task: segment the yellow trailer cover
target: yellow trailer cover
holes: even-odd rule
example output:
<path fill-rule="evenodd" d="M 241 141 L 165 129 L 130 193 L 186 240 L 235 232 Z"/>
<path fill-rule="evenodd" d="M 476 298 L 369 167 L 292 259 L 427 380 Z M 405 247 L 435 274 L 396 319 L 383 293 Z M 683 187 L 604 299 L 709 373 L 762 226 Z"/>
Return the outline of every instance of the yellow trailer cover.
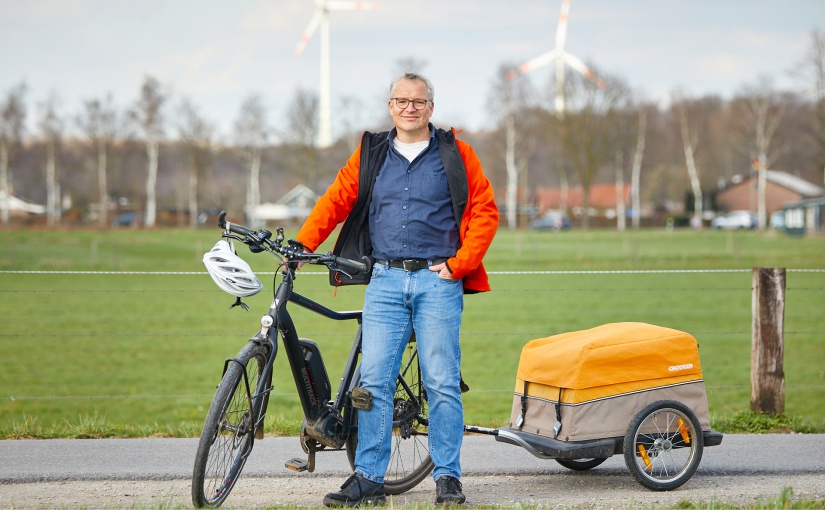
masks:
<path fill-rule="evenodd" d="M 587 330 L 561 334 L 528 342 L 522 350 L 516 377 L 521 380 L 559 388 L 581 389 L 640 381 L 645 381 L 691 375 L 701 378 L 701 370 L 696 339 L 688 333 L 651 324 L 627 322 L 608 324 Z"/>

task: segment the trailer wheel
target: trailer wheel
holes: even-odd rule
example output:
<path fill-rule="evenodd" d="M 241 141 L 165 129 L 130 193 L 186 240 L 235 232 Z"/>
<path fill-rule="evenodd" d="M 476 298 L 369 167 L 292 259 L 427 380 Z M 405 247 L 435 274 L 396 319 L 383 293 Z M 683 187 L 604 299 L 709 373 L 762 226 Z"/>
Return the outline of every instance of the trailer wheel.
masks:
<path fill-rule="evenodd" d="M 566 468 L 577 471 L 585 471 L 596 467 L 606 461 L 606 458 L 592 458 L 590 459 L 555 459 L 557 463 Z"/>
<path fill-rule="evenodd" d="M 700 424 L 691 409 L 679 402 L 671 400 L 661 400 L 649 404 L 636 414 L 631 421 L 624 439 L 623 449 L 626 465 L 636 480 L 649 489 L 662 491 L 675 489 L 683 484 L 693 475 L 701 460 L 703 449 L 703 437 Z"/>

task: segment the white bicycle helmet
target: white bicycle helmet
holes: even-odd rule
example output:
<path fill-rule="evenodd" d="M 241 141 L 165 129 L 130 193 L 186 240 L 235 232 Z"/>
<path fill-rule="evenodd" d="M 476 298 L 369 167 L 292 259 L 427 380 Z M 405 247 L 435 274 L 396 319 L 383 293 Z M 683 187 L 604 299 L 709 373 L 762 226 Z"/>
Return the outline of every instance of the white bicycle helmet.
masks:
<path fill-rule="evenodd" d="M 210 275 L 219 288 L 232 295 L 239 297 L 245 297 L 255 295 L 263 289 L 263 285 L 258 279 L 246 262 L 235 254 L 230 243 L 225 240 L 219 240 L 210 251 L 204 254 L 203 261 Z"/>

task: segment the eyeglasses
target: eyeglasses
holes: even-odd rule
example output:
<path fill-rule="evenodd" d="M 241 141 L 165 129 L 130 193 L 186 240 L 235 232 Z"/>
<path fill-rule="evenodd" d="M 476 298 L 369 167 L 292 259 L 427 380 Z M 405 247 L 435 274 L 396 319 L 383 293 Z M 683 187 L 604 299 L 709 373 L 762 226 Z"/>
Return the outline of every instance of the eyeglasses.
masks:
<path fill-rule="evenodd" d="M 396 106 L 401 109 L 406 109 L 412 102 L 414 109 L 419 110 L 423 109 L 429 102 L 429 100 L 419 99 L 415 99 L 413 100 L 405 98 L 390 98 L 395 101 Z"/>

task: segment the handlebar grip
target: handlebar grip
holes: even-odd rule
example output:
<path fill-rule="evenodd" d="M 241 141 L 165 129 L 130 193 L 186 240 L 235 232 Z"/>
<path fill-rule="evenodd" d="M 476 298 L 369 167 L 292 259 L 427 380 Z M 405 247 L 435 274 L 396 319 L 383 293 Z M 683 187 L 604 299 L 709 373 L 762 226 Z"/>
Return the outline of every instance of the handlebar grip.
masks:
<path fill-rule="evenodd" d="M 219 215 L 218 222 L 218 227 L 224 230 L 241 235 L 245 236 L 254 232 L 238 224 L 232 223 L 226 220 L 226 211 L 221 211 Z"/>
<path fill-rule="evenodd" d="M 370 266 L 369 259 L 365 258 L 365 262 L 360 262 L 349 259 L 338 257 L 336 257 L 334 262 L 336 266 L 340 267 L 342 269 L 352 271 L 356 271 L 364 273 L 368 272 L 370 270 Z"/>

